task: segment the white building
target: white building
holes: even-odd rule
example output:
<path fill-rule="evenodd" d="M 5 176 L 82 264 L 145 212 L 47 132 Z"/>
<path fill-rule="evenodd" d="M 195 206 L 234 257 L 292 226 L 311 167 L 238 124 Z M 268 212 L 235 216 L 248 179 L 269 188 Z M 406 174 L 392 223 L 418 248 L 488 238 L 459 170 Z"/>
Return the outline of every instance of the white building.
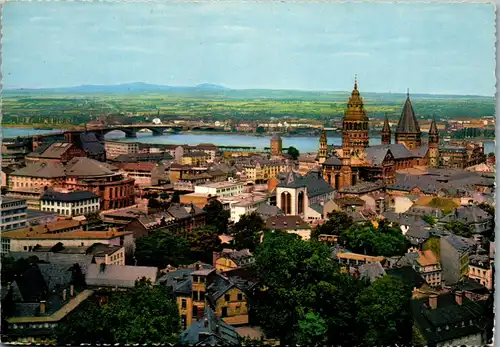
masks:
<path fill-rule="evenodd" d="M 239 195 L 231 197 L 219 198 L 223 206 L 228 206 L 230 211 L 230 220 L 236 224 L 244 214 L 248 214 L 253 212 L 261 206 L 266 204 L 268 200 L 267 194 L 263 193 L 244 193 Z"/>
<path fill-rule="evenodd" d="M 195 193 L 208 194 L 212 196 L 223 197 L 231 197 L 237 195 L 242 194 L 244 189 L 244 184 L 239 182 L 233 182 L 225 181 L 223 182 L 217 182 L 200 185 L 195 186 Z"/>
<path fill-rule="evenodd" d="M 99 197 L 92 192 L 84 191 L 76 191 L 65 193 L 50 190 L 45 192 L 40 201 L 41 211 L 48 212 L 54 212 L 62 216 L 71 216 L 69 217 L 87 215 L 92 213 L 96 213 L 100 211 L 100 204 Z"/>
<path fill-rule="evenodd" d="M 0 220 L 0 229 L 2 232 L 4 231 L 10 230 L 27 227 L 27 205 L 26 200 L 12 198 L 3 196 L 1 197 Z"/>
<path fill-rule="evenodd" d="M 133 154 L 139 152 L 139 144 L 135 142 L 129 142 L 113 141 L 105 140 L 105 146 L 106 156 L 108 159 L 112 159 L 124 154 Z"/>

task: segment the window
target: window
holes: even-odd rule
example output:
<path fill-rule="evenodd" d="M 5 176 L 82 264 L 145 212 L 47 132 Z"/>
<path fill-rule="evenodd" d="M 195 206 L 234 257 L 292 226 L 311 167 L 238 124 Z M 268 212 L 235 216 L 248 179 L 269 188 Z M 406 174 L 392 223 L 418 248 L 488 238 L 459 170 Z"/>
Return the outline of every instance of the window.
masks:
<path fill-rule="evenodd" d="M 224 298 L 226 302 L 227 300 L 227 302 L 230 301 L 230 294 L 225 294 Z"/>
<path fill-rule="evenodd" d="M 187 303 L 186 299 L 182 299 L 181 302 L 181 308 L 186 309 L 187 307 Z"/>
<path fill-rule="evenodd" d="M 241 293 L 237 294 L 237 301 L 243 301 L 243 295 L 244 294 Z"/>
<path fill-rule="evenodd" d="M 199 293 L 199 299 L 200 301 L 204 301 L 205 299 L 205 292 L 201 291 Z"/>

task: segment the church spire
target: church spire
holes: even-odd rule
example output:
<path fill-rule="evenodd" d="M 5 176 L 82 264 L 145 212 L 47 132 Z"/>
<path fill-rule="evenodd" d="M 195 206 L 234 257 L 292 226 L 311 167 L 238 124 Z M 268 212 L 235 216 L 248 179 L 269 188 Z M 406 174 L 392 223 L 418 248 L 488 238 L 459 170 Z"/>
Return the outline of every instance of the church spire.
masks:
<path fill-rule="evenodd" d="M 404 144 L 407 148 L 411 150 L 421 146 L 421 132 L 409 95 L 409 88 L 407 91 L 407 97 L 404 105 L 402 111 L 398 124 L 396 128 L 396 143 L 400 143 Z"/>
<path fill-rule="evenodd" d="M 386 112 L 385 116 L 383 128 L 381 134 L 381 143 L 387 145 L 391 143 L 391 130 L 387 115 L 387 113 Z"/>
<path fill-rule="evenodd" d="M 430 134 L 438 134 L 437 126 L 436 123 L 435 118 L 434 116 L 430 126 L 429 133 Z"/>

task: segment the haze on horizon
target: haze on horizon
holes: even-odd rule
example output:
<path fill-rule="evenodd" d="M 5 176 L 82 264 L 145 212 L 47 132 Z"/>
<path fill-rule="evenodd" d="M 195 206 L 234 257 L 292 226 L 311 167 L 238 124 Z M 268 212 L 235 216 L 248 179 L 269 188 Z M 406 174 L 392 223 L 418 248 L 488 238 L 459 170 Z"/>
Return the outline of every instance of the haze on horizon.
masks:
<path fill-rule="evenodd" d="M 193 86 L 205 83 L 220 85 L 233 89 L 277 89 L 323 91 L 347 91 L 352 89 L 354 74 L 358 75 L 361 92 L 405 93 L 407 89 L 416 94 L 475 95 L 495 96 L 495 14 L 493 4 L 467 3 L 349 3 L 319 2 L 311 3 L 289 2 L 190 2 L 172 1 L 168 3 L 10 2 L 3 5 L 2 70 L 4 88 L 48 88 L 87 85 L 114 85 L 136 82 L 175 86 Z"/>

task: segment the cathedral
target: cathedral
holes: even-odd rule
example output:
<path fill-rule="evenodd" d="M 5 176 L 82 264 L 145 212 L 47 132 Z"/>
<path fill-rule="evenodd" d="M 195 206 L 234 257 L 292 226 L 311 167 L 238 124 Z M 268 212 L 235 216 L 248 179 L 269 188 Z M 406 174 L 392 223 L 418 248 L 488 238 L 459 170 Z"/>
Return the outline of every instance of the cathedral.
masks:
<path fill-rule="evenodd" d="M 388 185 L 396 181 L 396 170 L 411 168 L 415 166 L 424 166 L 437 167 L 439 160 L 439 136 L 435 120 L 431 124 L 428 143 L 422 143 L 422 134 L 408 93 L 396 130 L 393 144 L 390 125 L 386 114 L 381 135 L 381 145 L 369 146 L 369 119 L 365 110 L 363 100 L 358 89 L 357 78 L 354 84 L 354 89 L 349 98 L 343 119 L 342 132 L 342 147 L 329 151 L 326 132 L 322 132 L 319 145 L 318 160 L 322 167 L 323 177 L 334 189 L 339 190 L 346 186 L 353 185 L 360 181 L 372 181 L 381 180 Z"/>

